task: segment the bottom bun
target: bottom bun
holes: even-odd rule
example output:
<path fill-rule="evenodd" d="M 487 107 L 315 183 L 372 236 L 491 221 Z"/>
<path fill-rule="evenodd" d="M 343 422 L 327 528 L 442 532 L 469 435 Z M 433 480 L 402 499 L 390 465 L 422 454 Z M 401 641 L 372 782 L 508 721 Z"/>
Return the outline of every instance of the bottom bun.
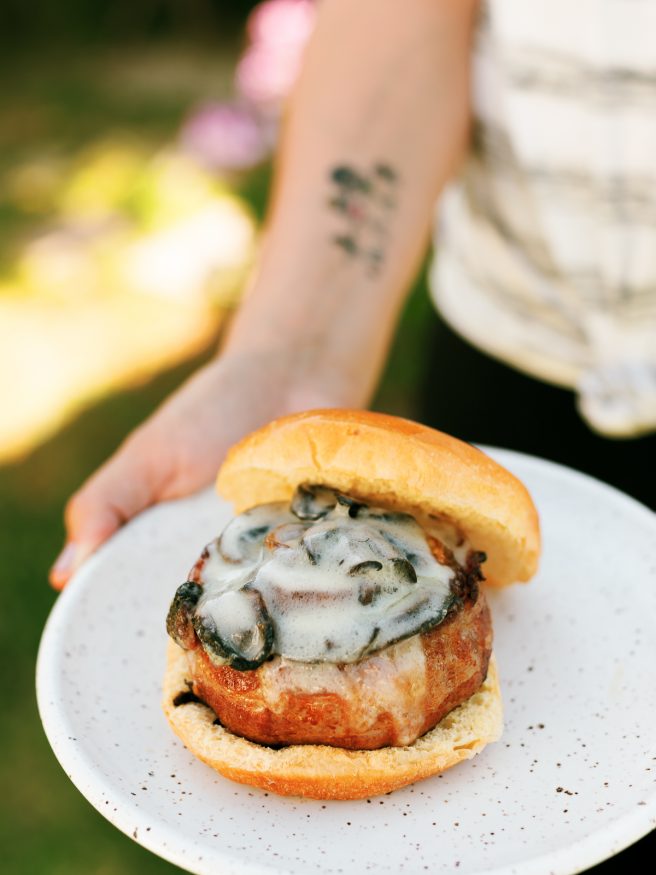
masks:
<path fill-rule="evenodd" d="M 476 754 L 487 744 L 499 738 L 503 728 L 502 705 L 494 657 L 490 660 L 487 678 L 477 692 L 411 745 L 404 747 L 389 747 L 373 750 L 349 750 L 323 745 L 292 745 L 277 749 L 249 741 L 230 732 L 219 724 L 213 711 L 190 694 L 189 670 L 185 652 L 170 640 L 164 682 L 163 709 L 173 730 L 193 754 L 227 778 L 282 795 L 293 795 L 319 799 L 358 799 L 386 793 L 443 771 Z"/>

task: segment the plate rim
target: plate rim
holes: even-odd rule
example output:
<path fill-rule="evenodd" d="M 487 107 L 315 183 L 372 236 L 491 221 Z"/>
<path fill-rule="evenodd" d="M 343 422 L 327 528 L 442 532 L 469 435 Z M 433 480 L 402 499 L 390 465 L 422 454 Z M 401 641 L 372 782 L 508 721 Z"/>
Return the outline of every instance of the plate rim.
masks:
<path fill-rule="evenodd" d="M 142 810 L 112 784 L 88 762 L 69 734 L 65 715 L 50 697 L 48 691 L 57 689 L 57 662 L 52 657 L 58 655 L 57 638 L 65 624 L 69 609 L 87 589 L 96 567 L 112 547 L 113 537 L 86 561 L 54 603 L 42 632 L 36 662 L 36 695 L 38 711 L 46 737 L 63 770 L 77 789 L 100 814 L 128 837 L 163 859 L 197 875 L 214 875 L 216 862 L 221 861 L 223 875 L 288 875 L 292 871 L 279 865 L 267 865 L 237 857 L 222 851 L 191 868 L 184 851 L 168 843 L 171 829 L 149 820 Z M 542 875 L 547 871 L 552 875 L 575 875 L 610 858 L 646 836 L 656 828 L 656 786 L 640 807 L 622 814 L 610 824 L 552 852 L 498 867 L 477 870 L 473 875 Z M 576 481 L 588 489 L 601 490 L 644 519 L 645 524 L 656 526 L 656 513 L 644 504 L 611 485 L 588 474 L 551 460 L 509 449 L 477 444 L 479 448 L 503 464 L 518 463 L 540 471 L 548 470 L 552 476 Z M 212 486 L 180 499 L 184 501 L 211 490 Z M 161 504 L 176 504 L 177 499 Z"/>

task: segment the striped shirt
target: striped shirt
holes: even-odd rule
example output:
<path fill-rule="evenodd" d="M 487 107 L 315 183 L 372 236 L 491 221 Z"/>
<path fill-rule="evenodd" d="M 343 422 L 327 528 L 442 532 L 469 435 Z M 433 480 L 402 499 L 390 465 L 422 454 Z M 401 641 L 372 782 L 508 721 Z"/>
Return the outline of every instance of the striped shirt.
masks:
<path fill-rule="evenodd" d="M 485 351 L 534 376 L 576 390 L 580 413 L 595 430 L 611 436 L 629 436 L 656 429 L 656 0 L 489 0 L 482 8 L 473 57 L 473 135 L 469 154 L 459 178 L 446 190 L 439 205 L 437 229 L 438 254 L 431 273 L 431 291 L 441 312 L 456 330 Z"/>

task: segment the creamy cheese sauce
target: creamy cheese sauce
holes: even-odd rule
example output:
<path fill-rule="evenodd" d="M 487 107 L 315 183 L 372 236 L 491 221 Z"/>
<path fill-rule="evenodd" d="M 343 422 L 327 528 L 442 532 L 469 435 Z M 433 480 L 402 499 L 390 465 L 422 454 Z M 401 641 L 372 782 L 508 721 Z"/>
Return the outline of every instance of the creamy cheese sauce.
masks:
<path fill-rule="evenodd" d="M 302 662 L 351 663 L 442 622 L 455 600 L 450 586 L 456 574 L 453 566 L 440 564 L 431 551 L 425 532 L 412 516 L 380 508 L 369 507 L 325 487 L 300 486 L 290 505 L 282 502 L 258 506 L 234 518 L 218 538 L 207 547 L 191 578 L 203 587 L 194 610 L 193 622 L 202 644 L 215 663 L 250 669 L 276 653 L 284 658 L 280 672 L 301 672 L 284 661 Z M 462 565 L 469 548 L 453 525 L 436 520 L 431 530 Z M 402 712 L 402 696 L 390 687 L 390 708 L 396 699 Z M 356 682 L 349 676 L 342 683 Z"/>

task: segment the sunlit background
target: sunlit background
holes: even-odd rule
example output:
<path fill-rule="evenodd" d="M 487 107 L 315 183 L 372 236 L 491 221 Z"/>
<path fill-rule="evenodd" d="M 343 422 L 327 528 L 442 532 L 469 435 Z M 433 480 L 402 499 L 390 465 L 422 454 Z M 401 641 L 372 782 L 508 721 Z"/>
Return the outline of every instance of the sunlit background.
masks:
<path fill-rule="evenodd" d="M 314 8 L 310 0 L 277 0 L 257 4 L 242 27 L 221 28 L 221 12 L 211 3 L 193 3 L 186 26 L 201 25 L 204 16 L 215 23 L 217 40 L 171 45 L 152 39 L 143 45 L 78 47 L 64 60 L 49 46 L 17 58 L 2 105 L 2 265 L 0 284 L 0 394 L 11 413 L 0 422 L 0 460 L 9 460 L 31 449 L 92 400 L 190 357 L 215 335 L 225 310 L 234 304 L 257 245 L 258 220 L 266 183 L 266 163 L 275 145 L 282 106 L 295 78 L 303 47 L 312 28 Z M 149 4 L 172 15 L 179 3 Z"/>
<path fill-rule="evenodd" d="M 32 678 L 39 635 L 55 596 L 46 584 L 46 572 L 63 539 L 61 511 L 66 498 L 146 415 L 214 350 L 221 328 L 236 304 L 256 252 L 281 114 L 315 18 L 312 0 L 267 0 L 258 4 L 231 0 L 50 0 L 2 0 L 0 16 L 0 553 L 2 561 L 1 668 L 2 685 L 0 837 L 2 873 L 65 875 L 176 871 L 106 824 L 68 782 L 48 748 L 36 714 Z M 416 356 L 429 307 L 421 280 L 409 302 L 377 402 L 389 411 L 413 415 L 421 360 Z"/>

